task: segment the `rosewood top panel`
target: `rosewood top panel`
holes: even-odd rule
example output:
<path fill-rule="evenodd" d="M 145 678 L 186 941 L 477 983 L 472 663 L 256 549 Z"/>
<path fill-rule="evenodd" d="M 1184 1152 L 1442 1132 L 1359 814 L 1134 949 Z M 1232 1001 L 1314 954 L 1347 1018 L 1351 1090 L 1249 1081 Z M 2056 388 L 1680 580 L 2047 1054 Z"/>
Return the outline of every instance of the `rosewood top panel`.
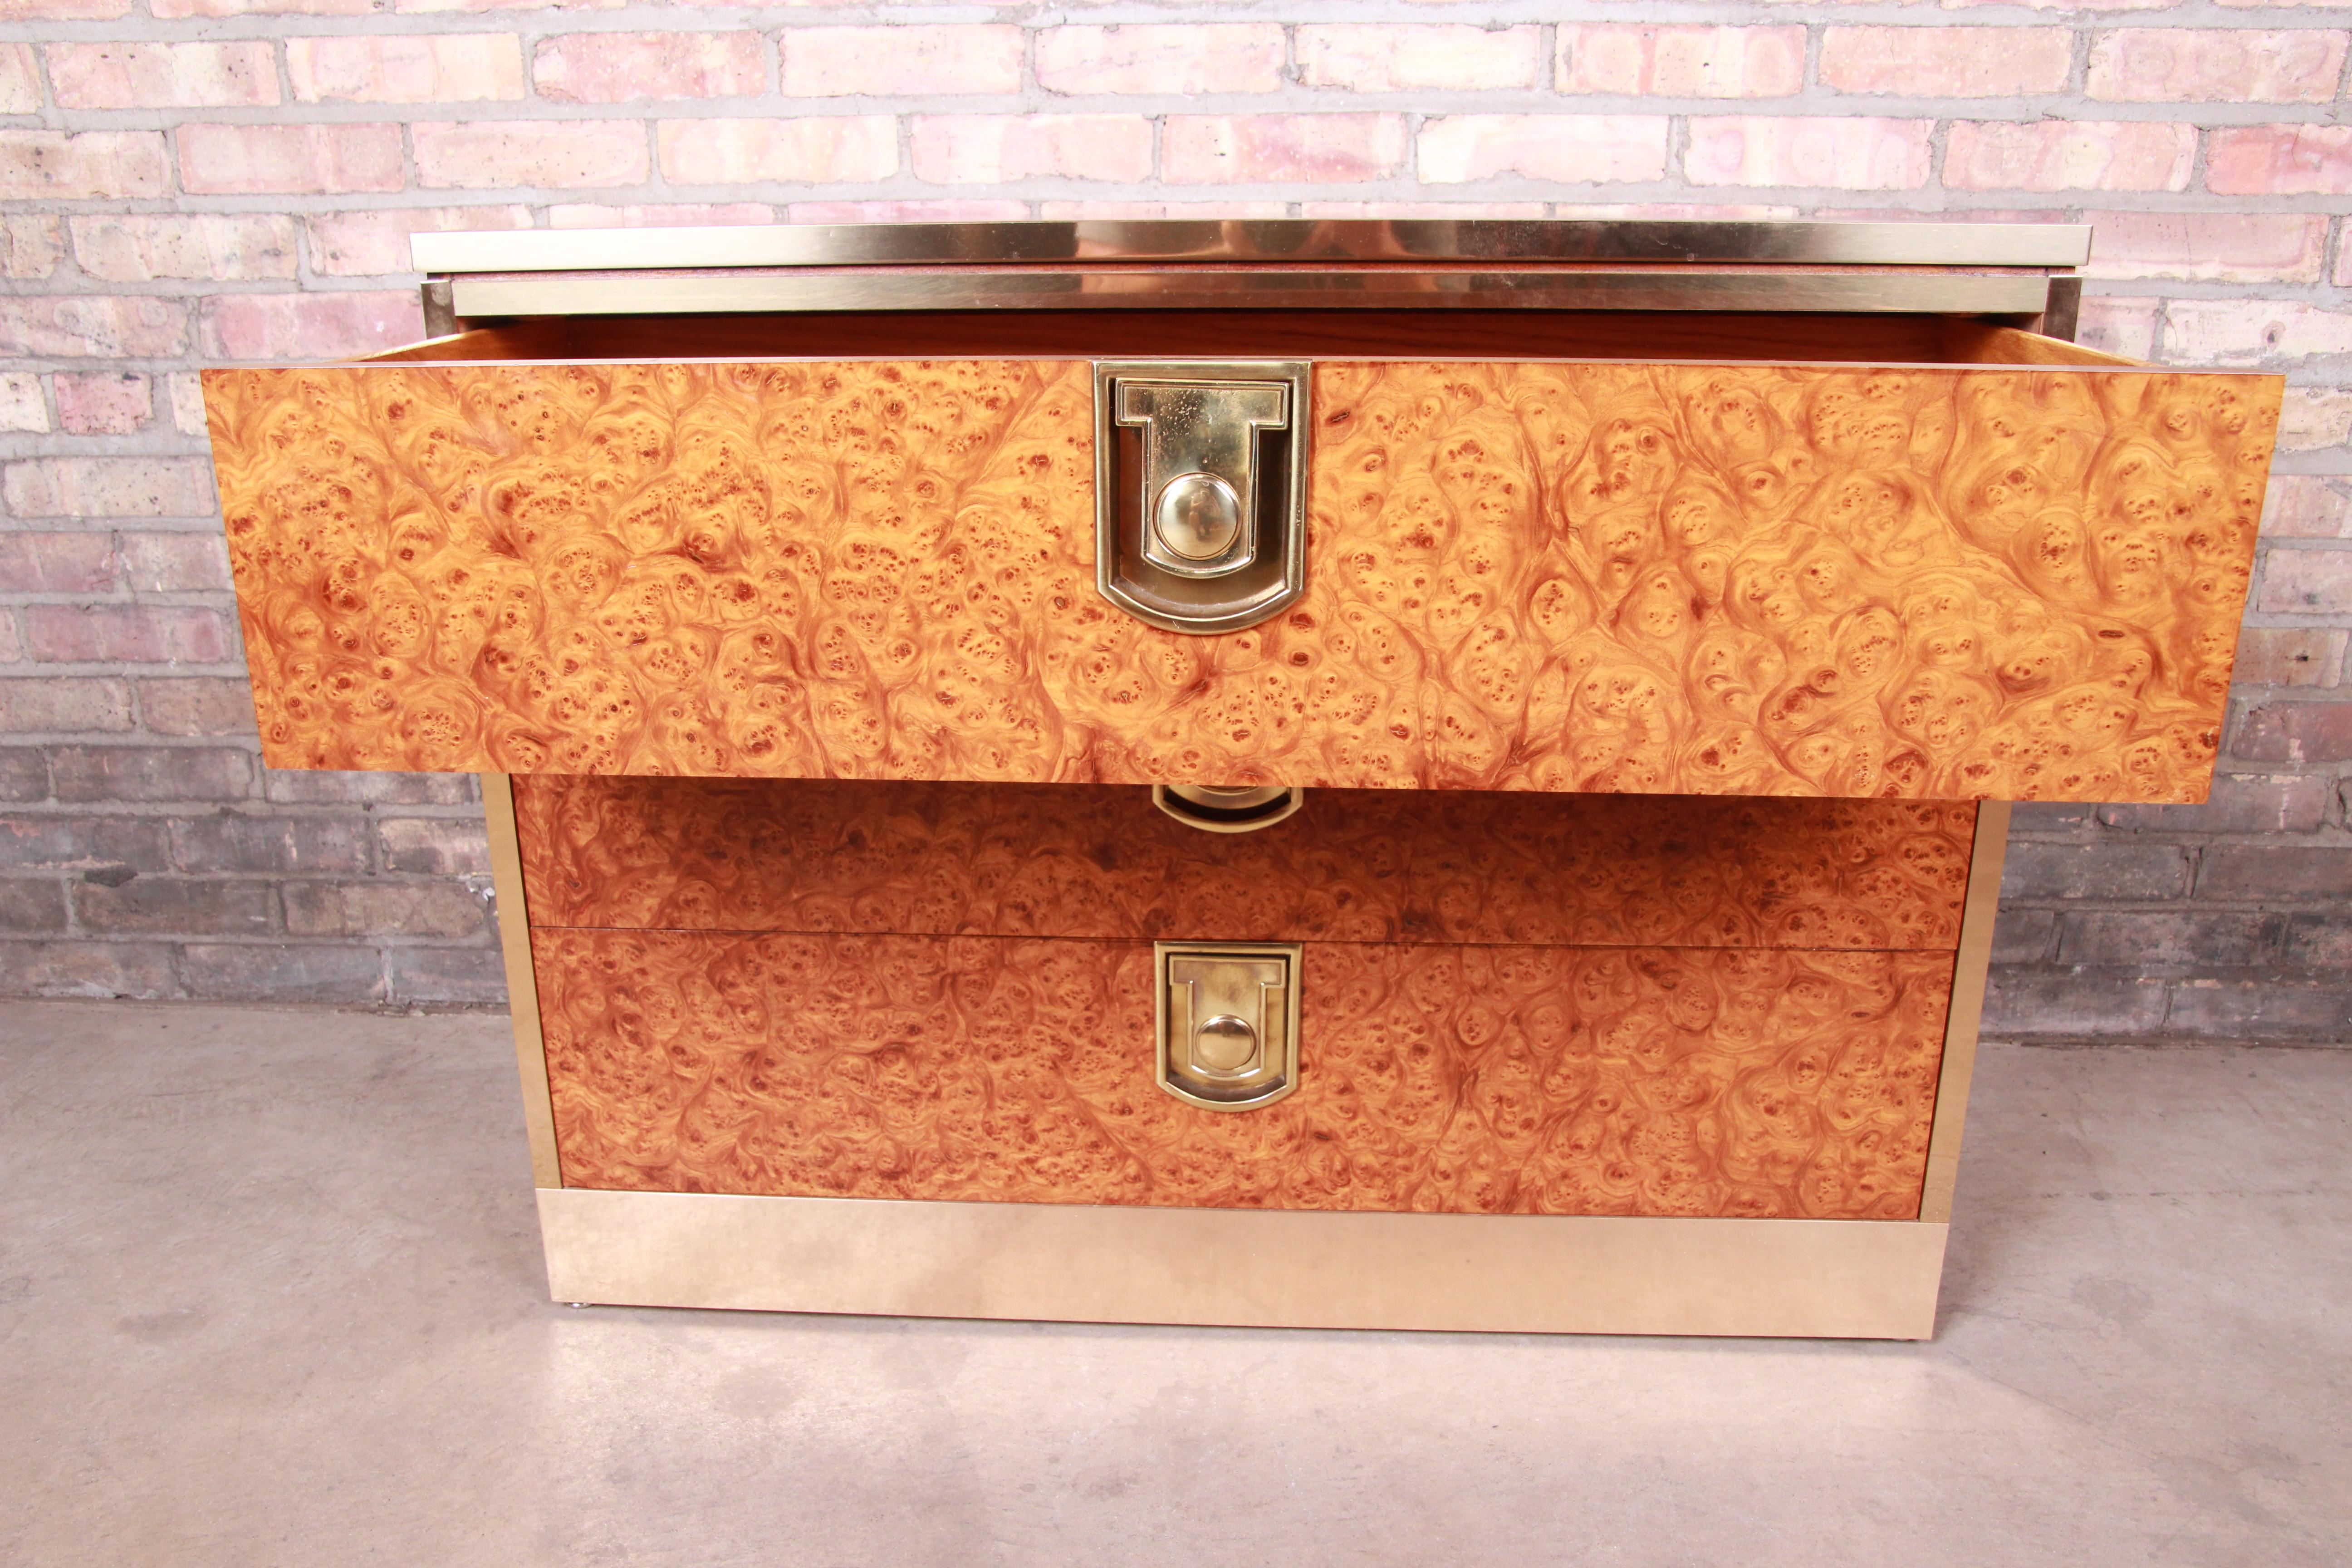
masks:
<path fill-rule="evenodd" d="M 1095 595 L 1087 366 L 1007 359 L 921 363 L 414 363 L 206 373 L 206 395 L 267 761 L 278 767 L 1335 786 L 2012 799 L 2200 800 L 2210 778 L 2276 418 L 2276 378 L 2118 370 L 1746 364 L 1320 363 L 1317 369 L 1307 596 L 1290 615 L 1208 639 L 1152 629 Z"/>

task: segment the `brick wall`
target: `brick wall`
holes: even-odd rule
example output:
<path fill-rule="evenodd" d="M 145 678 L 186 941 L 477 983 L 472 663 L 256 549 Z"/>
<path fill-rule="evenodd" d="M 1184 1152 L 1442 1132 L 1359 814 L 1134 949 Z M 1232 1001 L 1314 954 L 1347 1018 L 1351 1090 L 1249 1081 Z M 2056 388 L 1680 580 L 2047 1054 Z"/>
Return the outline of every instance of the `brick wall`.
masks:
<path fill-rule="evenodd" d="M 416 227 L 1171 214 L 1944 216 L 2092 221 L 2099 230 L 2085 338 L 2135 355 L 2287 371 L 2294 384 L 2219 790 L 2206 808 L 2021 809 L 2000 936 L 1993 1026 L 2044 1036 L 2352 1036 L 2352 840 L 2344 815 L 2352 707 L 2342 687 L 2352 615 L 2352 252 L 2342 228 L 2352 174 L 2346 90 L 2349 5 L 2106 0 L 2085 4 L 1363 4 L 1213 5 L 676 6 L 488 0 L 0 0 L 0 992 L 467 1003 L 498 996 L 478 808 L 467 780 L 268 773 L 257 765 L 191 373 L 205 363 L 347 354 L 413 337 L 421 322 L 404 239 Z"/>

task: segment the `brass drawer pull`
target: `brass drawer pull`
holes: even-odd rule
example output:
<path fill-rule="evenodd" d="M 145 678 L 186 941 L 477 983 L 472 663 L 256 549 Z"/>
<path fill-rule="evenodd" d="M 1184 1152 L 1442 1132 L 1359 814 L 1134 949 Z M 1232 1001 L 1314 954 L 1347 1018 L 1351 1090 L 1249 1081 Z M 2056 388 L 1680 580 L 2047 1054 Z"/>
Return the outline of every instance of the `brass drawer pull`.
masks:
<path fill-rule="evenodd" d="M 1155 942 L 1157 1081 L 1165 1091 L 1196 1107 L 1227 1110 L 1252 1109 L 1282 1099 L 1297 1088 L 1299 995 L 1302 949 L 1298 943 Z"/>
<path fill-rule="evenodd" d="M 1151 798 L 1160 811 L 1189 826 L 1213 833 L 1236 834 L 1259 830 L 1287 819 L 1304 806 L 1305 789 L 1289 786 L 1223 786 L 1154 784 Z"/>
<path fill-rule="evenodd" d="M 1300 597 L 1305 587 L 1305 509 L 1309 365 L 1297 361 L 1234 362 L 1150 361 L 1095 363 L 1097 584 L 1104 596 L 1150 624 L 1179 632 L 1211 634 L 1242 629 L 1271 616 Z"/>

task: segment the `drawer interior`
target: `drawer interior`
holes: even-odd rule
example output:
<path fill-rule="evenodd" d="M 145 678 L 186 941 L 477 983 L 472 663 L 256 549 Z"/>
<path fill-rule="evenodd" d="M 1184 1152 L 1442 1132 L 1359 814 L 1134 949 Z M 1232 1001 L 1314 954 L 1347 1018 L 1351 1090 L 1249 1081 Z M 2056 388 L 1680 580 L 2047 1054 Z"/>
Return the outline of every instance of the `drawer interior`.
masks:
<path fill-rule="evenodd" d="M 1034 310 L 604 316 L 535 319 L 488 325 L 375 356 L 376 362 L 663 360 L 709 358 L 1118 357 L 1157 355 L 1223 358 L 1284 356 L 1416 359 L 1601 359 L 1882 363 L 2126 366 L 2137 363 L 1989 320 L 1930 315 L 1430 310 Z"/>

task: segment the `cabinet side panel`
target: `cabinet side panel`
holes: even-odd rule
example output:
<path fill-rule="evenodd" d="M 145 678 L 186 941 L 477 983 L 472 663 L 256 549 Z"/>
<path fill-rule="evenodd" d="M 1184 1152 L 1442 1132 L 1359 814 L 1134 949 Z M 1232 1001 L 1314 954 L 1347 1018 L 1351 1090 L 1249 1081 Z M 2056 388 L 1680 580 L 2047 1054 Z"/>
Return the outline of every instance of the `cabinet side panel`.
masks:
<path fill-rule="evenodd" d="M 541 930 L 534 942 L 562 1166 L 572 1185 L 617 1189 L 1212 1207 L 1890 1219 L 1916 1217 L 1951 973 L 1950 954 L 1307 944 L 1304 972 L 1300 1089 L 1278 1103 L 1241 1113 L 1181 1104 L 1152 1083 L 1151 948 L 1144 943 L 919 937 L 761 936 Z"/>
<path fill-rule="evenodd" d="M 1199 783 L 1666 794 L 2195 802 L 2209 784 L 2283 384 L 2276 376 L 2062 367 L 1574 363 L 1318 363 L 1312 412 L 1307 595 L 1249 630 L 1202 638 L 1152 628 L 1110 607 L 1094 590 L 1091 390 L 1084 363 L 1011 361 L 383 365 L 206 373 L 208 414 L 267 757 L 273 766 L 1021 782 Z"/>

